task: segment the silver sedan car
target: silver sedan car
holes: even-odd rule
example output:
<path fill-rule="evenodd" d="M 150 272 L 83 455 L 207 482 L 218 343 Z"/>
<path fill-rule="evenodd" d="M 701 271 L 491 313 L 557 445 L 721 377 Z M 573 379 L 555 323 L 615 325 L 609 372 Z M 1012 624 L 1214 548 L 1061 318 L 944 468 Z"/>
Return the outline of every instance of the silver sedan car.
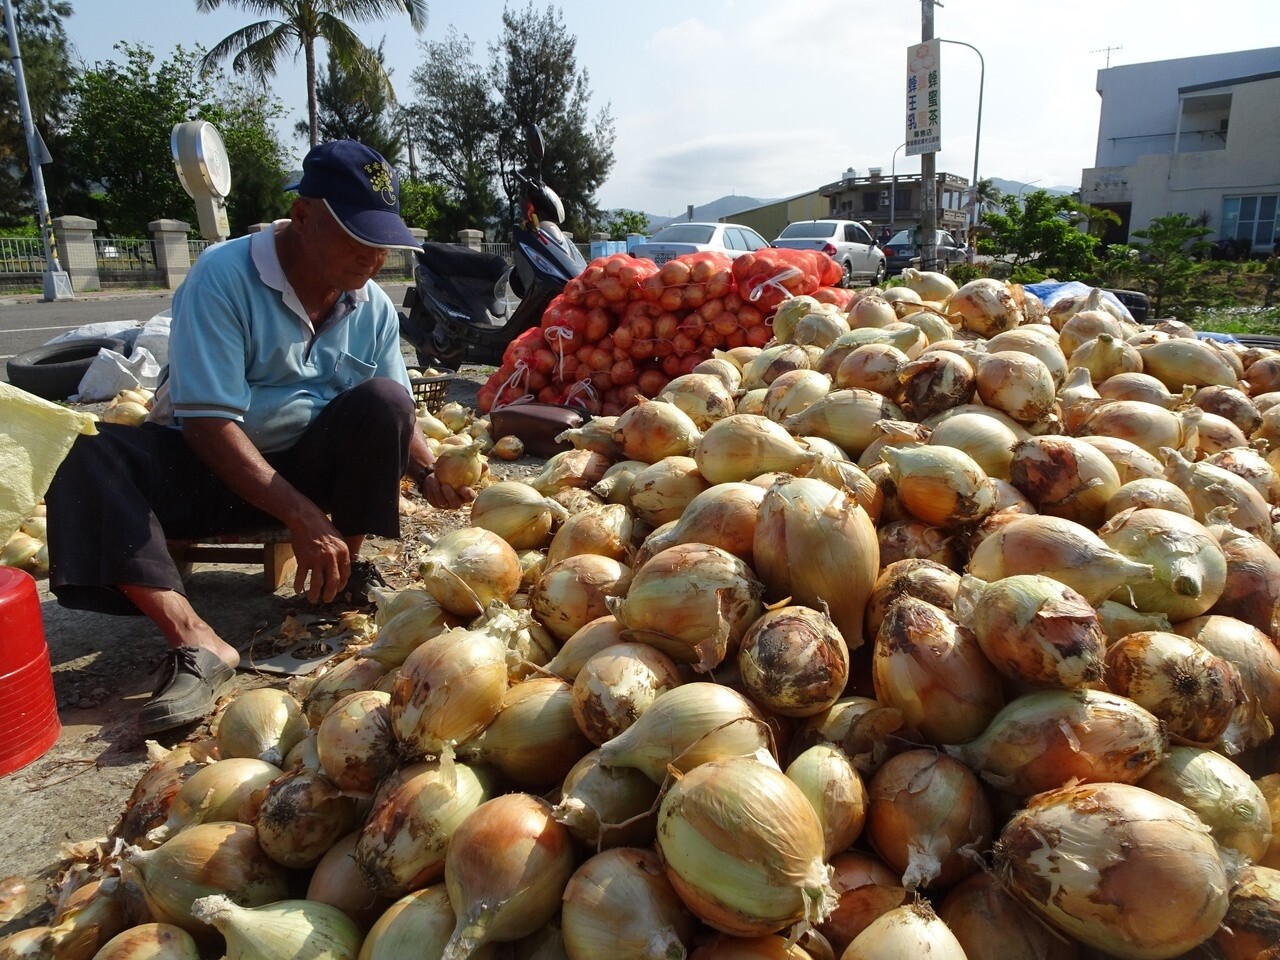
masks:
<path fill-rule="evenodd" d="M 677 222 L 664 227 L 646 242 L 635 245 L 631 250 L 633 256 L 662 264 L 680 255 L 706 251 L 720 252 L 732 258 L 769 246 L 768 242 L 753 229 L 740 224 L 713 222 Z"/>

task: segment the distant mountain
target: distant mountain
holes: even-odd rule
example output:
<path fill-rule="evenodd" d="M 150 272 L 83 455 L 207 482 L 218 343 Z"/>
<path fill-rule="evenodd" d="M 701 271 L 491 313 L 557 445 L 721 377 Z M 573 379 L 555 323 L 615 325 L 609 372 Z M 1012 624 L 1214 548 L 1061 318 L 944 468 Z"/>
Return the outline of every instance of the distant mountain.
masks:
<path fill-rule="evenodd" d="M 1016 196 L 1020 190 L 1025 194 L 1040 190 L 1052 195 L 1070 195 L 1079 187 L 1059 186 L 1047 186 L 1037 182 L 1028 184 L 1023 182 L 1008 180 L 996 177 L 990 177 L 992 183 L 1004 194 Z"/>
<path fill-rule="evenodd" d="M 745 210 L 775 202 L 771 199 L 762 199 L 736 195 L 727 195 L 703 205 L 694 207 L 692 219 L 687 213 L 672 217 L 664 217 L 651 214 L 645 214 L 648 218 L 650 235 L 668 224 L 678 221 L 716 221 L 722 218 L 731 216 Z"/>

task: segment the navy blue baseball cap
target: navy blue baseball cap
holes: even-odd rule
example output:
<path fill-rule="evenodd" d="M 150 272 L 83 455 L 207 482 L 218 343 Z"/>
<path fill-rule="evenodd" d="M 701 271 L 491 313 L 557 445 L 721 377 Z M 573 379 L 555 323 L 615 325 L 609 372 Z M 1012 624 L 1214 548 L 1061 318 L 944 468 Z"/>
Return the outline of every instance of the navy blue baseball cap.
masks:
<path fill-rule="evenodd" d="M 303 161 L 303 175 L 299 182 L 286 187 L 304 197 L 321 199 L 345 231 L 357 241 L 375 247 L 421 250 L 421 243 L 409 230 L 400 216 L 399 183 L 397 173 L 378 152 L 355 140 L 338 140 L 317 145 L 310 150 Z"/>

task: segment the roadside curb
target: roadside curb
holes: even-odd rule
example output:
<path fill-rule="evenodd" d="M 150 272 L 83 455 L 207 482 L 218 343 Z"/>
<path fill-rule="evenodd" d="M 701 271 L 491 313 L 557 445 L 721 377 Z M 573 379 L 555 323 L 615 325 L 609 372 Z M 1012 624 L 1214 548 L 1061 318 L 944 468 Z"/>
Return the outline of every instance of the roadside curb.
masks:
<path fill-rule="evenodd" d="M 42 294 L 25 294 L 6 297 L 0 295 L 0 306 L 39 303 L 97 302 L 132 299 L 157 299 L 171 296 L 172 290 L 113 290 L 78 294 L 68 299 L 53 301 L 45 301 Z"/>

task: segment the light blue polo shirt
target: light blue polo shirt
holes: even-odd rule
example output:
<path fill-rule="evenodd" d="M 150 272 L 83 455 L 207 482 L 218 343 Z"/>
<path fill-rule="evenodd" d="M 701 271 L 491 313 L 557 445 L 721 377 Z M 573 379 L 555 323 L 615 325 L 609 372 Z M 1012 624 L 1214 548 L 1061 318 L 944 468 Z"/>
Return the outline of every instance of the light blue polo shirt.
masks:
<path fill-rule="evenodd" d="M 279 264 L 273 228 L 206 248 L 174 295 L 171 312 L 168 380 L 157 399 L 153 421 L 175 424 L 184 417 L 217 417 L 238 421 L 253 444 L 264 454 L 292 447 L 322 408 L 340 393 L 375 376 L 393 378 L 412 391 L 400 348 L 398 314 L 389 296 L 371 279 L 363 289 L 345 292 L 316 332 Z"/>

